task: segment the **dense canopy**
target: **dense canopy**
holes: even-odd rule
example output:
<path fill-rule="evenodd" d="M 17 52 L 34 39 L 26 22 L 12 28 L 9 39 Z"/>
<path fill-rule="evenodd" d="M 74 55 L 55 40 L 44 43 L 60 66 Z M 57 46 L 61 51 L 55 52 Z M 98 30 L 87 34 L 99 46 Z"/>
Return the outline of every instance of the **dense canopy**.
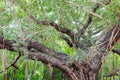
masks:
<path fill-rule="evenodd" d="M 0 0 L 0 57 L 1 61 L 0 62 L 1 66 L 0 67 L 0 79 L 3 80 L 110 80 L 116 80 L 120 79 L 120 33 L 120 0 L 62 0 Z"/>

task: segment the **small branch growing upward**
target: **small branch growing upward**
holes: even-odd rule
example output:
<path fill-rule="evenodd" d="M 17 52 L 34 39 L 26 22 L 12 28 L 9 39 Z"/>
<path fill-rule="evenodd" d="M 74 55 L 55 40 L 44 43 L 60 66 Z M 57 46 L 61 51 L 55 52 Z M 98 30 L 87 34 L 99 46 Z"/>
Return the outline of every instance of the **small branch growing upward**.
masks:
<path fill-rule="evenodd" d="M 76 33 L 78 40 L 81 36 L 81 34 L 82 36 L 92 21 L 93 17 L 90 13 L 88 17 L 87 23 L 83 25 L 83 28 L 79 30 L 77 34 Z M 97 3 L 96 5 L 95 3 L 95 5 L 92 12 L 95 13 L 99 7 L 101 5 Z"/>

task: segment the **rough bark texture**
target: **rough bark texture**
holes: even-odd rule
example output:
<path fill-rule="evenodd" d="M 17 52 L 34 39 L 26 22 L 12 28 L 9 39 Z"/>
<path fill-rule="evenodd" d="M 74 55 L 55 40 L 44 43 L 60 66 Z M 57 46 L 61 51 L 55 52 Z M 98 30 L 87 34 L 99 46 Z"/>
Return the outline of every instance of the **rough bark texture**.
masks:
<path fill-rule="evenodd" d="M 85 61 L 80 60 L 72 62 L 67 61 L 67 60 L 69 56 L 63 53 L 57 52 L 53 50 L 38 42 L 26 41 L 28 43 L 27 47 L 29 52 L 28 53 L 28 58 L 33 60 L 37 60 L 43 62 L 45 64 L 50 64 L 55 67 L 60 69 L 65 75 L 67 77 L 71 80 L 96 80 L 96 77 L 101 67 L 102 63 L 105 59 L 105 58 L 112 49 L 112 48 L 115 44 L 120 38 L 120 26 L 118 25 L 116 26 L 107 32 L 107 33 L 99 43 L 100 44 L 97 44 L 95 48 L 90 50 Z M 0 37 L 0 47 L 1 49 L 5 49 L 16 52 L 18 51 L 19 53 L 23 53 L 24 51 L 20 49 L 16 50 L 14 48 L 15 46 L 13 45 L 17 42 L 10 40 L 5 39 L 2 37 Z M 37 52 L 30 52 L 30 49 L 33 48 L 37 50 L 39 52 L 35 53 Z M 19 46 L 23 47 L 25 46 L 21 45 Z"/>
<path fill-rule="evenodd" d="M 119 53 L 118 51 L 112 50 L 113 46 L 120 40 L 120 25 L 116 25 L 116 26 L 109 30 L 106 34 L 101 40 L 93 49 L 89 50 L 89 52 L 86 58 L 86 60 L 79 60 L 71 62 L 70 63 L 69 58 L 70 56 L 65 53 L 58 52 L 54 50 L 49 48 L 43 44 L 39 42 L 35 41 L 27 40 L 24 42 L 28 44 L 29 45 L 20 44 L 19 46 L 15 46 L 16 43 L 18 43 L 14 40 L 12 40 L 4 39 L 4 37 L 0 37 L 0 49 L 7 49 L 7 50 L 20 53 L 18 57 L 11 65 L 12 66 L 16 66 L 15 64 L 20 57 L 22 56 L 21 53 L 24 55 L 24 54 L 28 53 L 28 58 L 32 60 L 36 60 L 40 61 L 45 64 L 47 65 L 51 64 L 50 65 L 59 69 L 60 69 L 69 80 L 96 80 L 96 77 L 102 65 L 104 60 L 111 50 L 117 53 Z M 67 28 L 63 28 L 59 25 L 54 22 L 43 21 L 39 21 L 32 16 L 28 13 L 28 16 L 38 24 L 40 24 L 53 27 L 55 29 L 59 32 L 63 34 L 65 34 L 71 38 L 71 41 L 69 40 L 70 39 L 65 37 L 63 38 L 72 48 L 75 44 L 75 47 L 83 48 L 85 47 L 79 43 L 79 38 L 84 34 L 86 30 L 89 26 L 93 19 L 93 16 L 90 14 L 89 14 L 87 22 L 83 26 L 83 28 L 79 30 L 77 34 L 76 34 L 71 30 Z M 101 4 L 96 4 L 94 7 L 92 12 L 96 12 L 100 5 Z M 36 50 L 37 51 L 31 51 L 32 48 Z M 28 52 L 23 51 L 26 49 Z M 15 47 L 17 47 L 17 51 L 16 49 Z"/>

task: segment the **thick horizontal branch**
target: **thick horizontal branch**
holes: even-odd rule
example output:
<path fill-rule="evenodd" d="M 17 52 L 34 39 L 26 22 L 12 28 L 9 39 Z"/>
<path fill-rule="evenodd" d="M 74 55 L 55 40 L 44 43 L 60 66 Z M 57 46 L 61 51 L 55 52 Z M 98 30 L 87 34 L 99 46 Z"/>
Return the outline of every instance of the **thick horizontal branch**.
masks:
<path fill-rule="evenodd" d="M 28 57 L 29 59 L 32 59 L 32 60 L 38 60 L 38 61 L 41 61 L 42 63 L 47 64 L 49 65 L 50 64 L 50 65 L 59 69 L 64 73 L 66 73 L 68 74 L 71 75 L 71 76 L 66 76 L 73 79 L 75 78 L 75 76 L 72 70 L 71 70 L 71 68 L 69 67 L 70 66 L 61 61 L 46 54 L 40 53 L 40 52 L 39 53 L 31 53 L 31 52 L 29 52 Z M 71 77 L 72 76 L 72 77 Z"/>
<path fill-rule="evenodd" d="M 30 50 L 32 48 L 33 48 L 43 53 L 49 54 L 49 55 L 57 58 L 63 61 L 65 61 L 70 57 L 65 53 L 61 53 L 47 47 L 41 43 L 37 42 L 31 42 L 30 40 L 28 48 Z"/>
<path fill-rule="evenodd" d="M 28 41 L 27 43 L 29 43 L 27 47 L 28 47 L 28 49 L 34 48 L 35 49 L 39 51 L 40 52 L 35 53 L 37 52 L 31 52 L 29 51 L 25 53 L 28 53 L 28 58 L 33 60 L 37 60 L 40 61 L 45 64 L 50 64 L 55 67 L 61 70 L 61 71 L 70 75 L 72 75 L 72 77 L 70 76 L 68 76 L 74 79 L 75 77 L 71 69 L 70 70 L 70 65 L 66 64 L 66 62 L 64 62 L 66 58 L 67 58 L 69 57 L 65 54 L 60 53 L 48 48 L 42 44 L 37 42 Z M 24 49 L 26 47 L 22 46 L 20 46 L 24 48 L 22 49 L 15 50 L 14 47 L 16 47 L 12 44 L 16 44 L 16 42 L 12 40 L 8 40 L 3 38 L 4 37 L 0 37 L 0 49 L 7 49 L 7 50 L 16 52 L 25 54 Z M 19 55 L 15 60 L 8 68 L 12 65 L 12 66 L 16 66 L 14 64 L 17 62 L 20 57 Z"/>
<path fill-rule="evenodd" d="M 54 50 L 47 47 L 41 43 L 37 42 L 27 41 L 25 42 L 29 44 L 27 46 L 29 51 L 30 50 L 33 48 L 43 53 L 49 54 L 51 56 L 58 58 L 59 60 L 66 61 L 67 60 L 69 56 L 67 54 L 58 52 Z M 23 53 L 19 50 L 16 50 L 14 47 L 15 47 L 14 44 L 16 44 L 16 41 L 12 40 L 8 40 L 3 38 L 4 37 L 0 37 L 0 49 L 2 49 L 6 48 L 8 50 L 17 52 L 18 51 L 19 53 Z M 23 44 L 21 44 L 21 47 L 23 47 Z"/>
<path fill-rule="evenodd" d="M 35 53 L 29 52 L 28 54 L 28 58 L 34 60 L 40 61 L 45 64 L 50 64 L 55 67 L 59 67 L 57 68 L 64 70 L 65 68 L 65 63 L 55 58 L 50 56 L 47 54 L 46 54 L 39 52 L 40 53 Z"/>
<path fill-rule="evenodd" d="M 37 42 L 27 41 L 28 45 L 27 48 L 28 46 L 28 52 L 23 51 L 26 49 L 24 49 L 26 47 L 22 46 L 20 46 L 24 48 L 23 49 L 20 49 L 16 50 L 12 47 L 16 47 L 12 44 L 14 44 L 17 42 L 5 39 L 2 37 L 0 37 L 0 47 L 1 49 L 5 49 L 6 48 L 8 50 L 16 52 L 18 51 L 20 53 L 24 53 L 22 54 L 28 53 L 28 58 L 33 60 L 37 60 L 40 61 L 45 64 L 52 64 L 50 65 L 59 69 L 64 73 L 65 73 L 65 75 L 73 80 L 77 80 L 75 75 L 74 71 L 71 66 L 74 62 L 69 63 L 69 62 L 66 61 L 65 63 L 66 58 L 67 58 L 69 57 L 65 54 L 60 53 L 48 48 L 42 44 Z M 30 52 L 30 49 L 33 48 L 39 51 L 40 52 L 35 53 L 37 52 Z M 64 56 L 66 57 L 64 60 Z"/>
<path fill-rule="evenodd" d="M 64 62 L 56 58 L 51 56 L 48 54 L 43 53 L 39 52 L 38 53 L 32 52 L 28 52 L 28 58 L 32 60 L 42 61 L 41 62 L 48 65 L 51 64 L 51 66 L 55 67 L 59 69 L 65 73 L 67 73 L 71 75 L 72 73 L 68 65 Z M 12 66 L 16 67 L 15 64 L 17 62 L 21 56 L 22 55 L 18 55 L 18 57 L 5 69 L 8 69 Z M 11 51 L 11 49 L 7 48 L 8 49 Z M 20 51 L 20 53 L 22 52 L 24 51 Z M 0 73 L 3 72 L 2 70 Z M 13 49 L 12 51 L 14 51 Z M 1 47 L 0 46 L 0 48 L 1 48 Z"/>
<path fill-rule="evenodd" d="M 45 64 L 49 64 L 47 65 L 51 64 L 51 66 L 57 67 L 59 69 L 64 73 L 67 73 L 69 75 L 67 77 L 71 78 L 73 80 L 79 80 L 77 79 L 76 78 L 76 77 L 73 71 L 70 67 L 70 66 L 63 62 L 57 59 L 47 55 L 48 54 L 44 54 L 39 52 L 40 53 L 30 53 L 28 54 L 28 58 L 31 59 L 41 61 Z"/>

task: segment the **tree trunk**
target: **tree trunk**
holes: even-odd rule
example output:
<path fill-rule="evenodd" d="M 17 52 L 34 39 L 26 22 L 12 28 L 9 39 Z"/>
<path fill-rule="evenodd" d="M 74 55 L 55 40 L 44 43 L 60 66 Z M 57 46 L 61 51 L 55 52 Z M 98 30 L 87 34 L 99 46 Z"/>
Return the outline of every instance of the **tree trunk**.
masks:
<path fill-rule="evenodd" d="M 106 35 L 102 38 L 101 39 L 99 42 L 100 43 L 93 48 L 95 49 L 91 49 L 88 54 L 86 58 L 86 60 L 82 61 L 77 61 L 73 63 L 71 67 L 73 68 L 69 69 L 73 71 L 71 71 L 72 73 L 68 75 L 72 78 L 69 80 L 96 80 L 97 78 L 98 73 L 101 68 L 102 65 L 105 59 L 108 54 L 112 49 L 113 47 L 117 42 L 120 38 L 120 32 L 119 28 L 120 30 L 120 25 L 118 25 L 112 28 L 112 29 L 108 31 Z"/>
<path fill-rule="evenodd" d="M 89 51 L 88 55 L 87 55 L 85 60 L 79 60 L 72 62 L 67 61 L 69 56 L 65 54 L 57 52 L 49 48 L 48 48 L 42 44 L 41 44 L 37 42 L 35 42 L 29 41 L 29 43 L 27 47 L 29 51 L 28 52 L 28 57 L 29 59 L 41 61 L 43 63 L 49 65 L 47 64 L 51 64 L 51 66 L 55 67 L 61 70 L 64 74 L 69 80 L 96 80 L 97 78 L 98 73 L 103 63 L 103 62 L 108 54 L 111 50 L 112 48 L 115 44 L 120 38 L 120 25 L 118 25 L 114 27 L 110 30 L 108 32 L 105 36 L 105 37 L 102 38 L 100 42 L 99 40 L 99 44 L 97 44 L 94 48 Z M 2 37 L 0 37 L 0 49 L 5 49 L 16 52 L 22 53 L 26 54 L 23 52 L 24 48 L 22 49 L 23 50 L 19 49 L 16 51 L 16 48 L 15 50 L 13 44 L 17 43 L 16 42 L 11 40 L 7 40 Z M 33 48 L 39 51 L 40 52 L 30 52 L 30 49 Z M 16 65 L 14 64 L 18 61 L 16 59 L 15 62 L 12 64 L 10 65 Z M 20 46 L 23 47 L 23 46 L 24 45 Z M 3 42 L 4 39 L 4 44 Z"/>
<path fill-rule="evenodd" d="M 86 69 L 82 68 L 79 72 L 79 70 L 77 70 L 74 72 L 70 74 L 72 75 L 68 76 L 69 80 L 97 80 L 98 78 L 97 74 L 98 76 L 98 72 L 94 72 L 90 70 L 91 71 L 85 72 L 84 70 Z"/>

